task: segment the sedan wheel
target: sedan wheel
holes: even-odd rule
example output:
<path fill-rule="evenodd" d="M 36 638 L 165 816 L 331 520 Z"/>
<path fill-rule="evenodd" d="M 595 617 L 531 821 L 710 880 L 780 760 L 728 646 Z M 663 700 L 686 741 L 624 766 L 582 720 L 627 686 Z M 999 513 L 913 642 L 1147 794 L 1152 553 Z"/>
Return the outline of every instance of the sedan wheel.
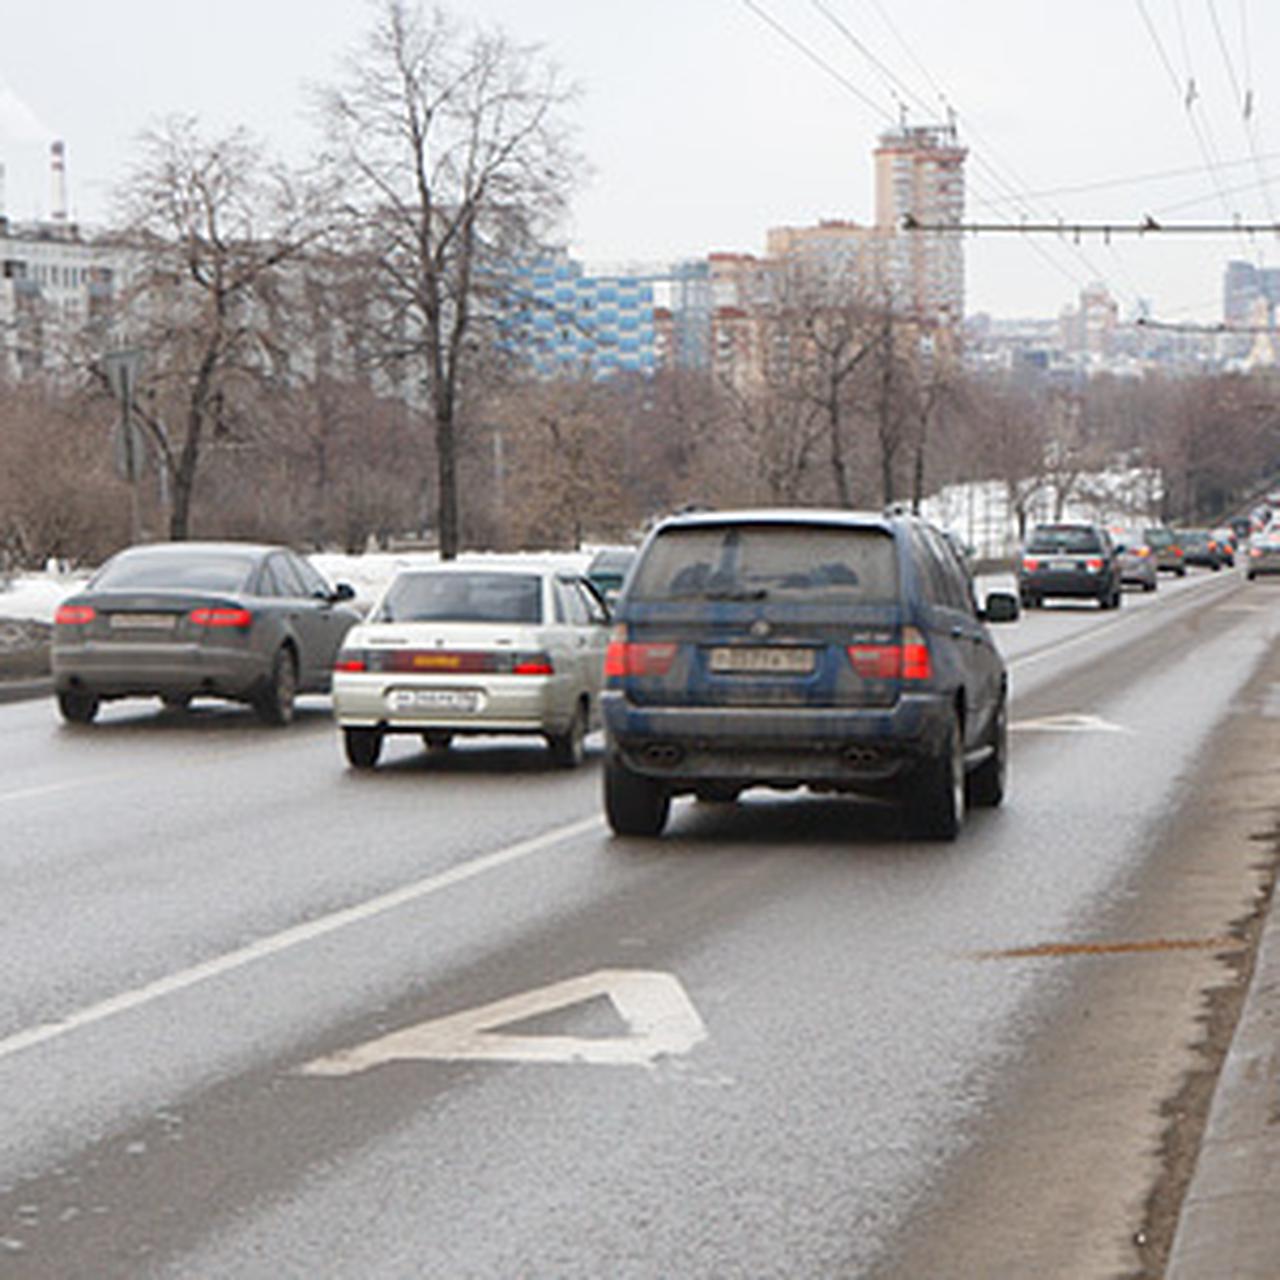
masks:
<path fill-rule="evenodd" d="M 161 701 L 165 710 L 173 712 L 182 712 L 186 711 L 191 701 L 191 695 L 180 694 L 178 695 L 163 695 Z"/>
<path fill-rule="evenodd" d="M 91 723 L 96 717 L 100 704 L 99 699 L 94 695 L 84 690 L 68 690 L 57 694 L 60 713 L 68 723 L 83 725 Z"/>
<path fill-rule="evenodd" d="M 290 724 L 294 719 L 297 676 L 294 657 L 289 649 L 283 648 L 276 653 L 268 683 L 254 703 L 259 718 L 266 724 L 281 726 Z"/>
<path fill-rule="evenodd" d="M 371 769 L 375 767 L 379 758 L 382 746 L 383 735 L 378 729 L 348 727 L 343 730 L 345 756 L 352 767 L 359 769 Z"/>
<path fill-rule="evenodd" d="M 584 704 L 580 701 L 576 707 L 568 729 L 562 734 L 548 735 L 547 740 L 552 760 L 558 766 L 564 768 L 575 768 L 583 762 L 585 753 L 584 744 L 587 721 L 587 712 Z"/>
<path fill-rule="evenodd" d="M 450 748 L 453 737 L 452 733 L 441 731 L 428 731 L 421 734 L 423 744 L 430 754 L 443 754 Z"/>

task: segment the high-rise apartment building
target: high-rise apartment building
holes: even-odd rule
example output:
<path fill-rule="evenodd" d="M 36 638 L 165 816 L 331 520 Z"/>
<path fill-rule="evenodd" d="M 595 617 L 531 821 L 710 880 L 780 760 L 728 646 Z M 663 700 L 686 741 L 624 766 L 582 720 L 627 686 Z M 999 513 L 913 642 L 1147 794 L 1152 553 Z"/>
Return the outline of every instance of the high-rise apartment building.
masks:
<path fill-rule="evenodd" d="M 957 325 L 963 320 L 965 295 L 963 241 L 961 232 L 903 230 L 908 219 L 929 228 L 962 224 L 965 198 L 964 165 L 968 150 L 959 144 L 955 124 L 911 126 L 905 124 L 881 134 L 875 153 L 875 230 L 884 247 L 884 269 L 890 289 L 899 303 L 925 322 Z"/>

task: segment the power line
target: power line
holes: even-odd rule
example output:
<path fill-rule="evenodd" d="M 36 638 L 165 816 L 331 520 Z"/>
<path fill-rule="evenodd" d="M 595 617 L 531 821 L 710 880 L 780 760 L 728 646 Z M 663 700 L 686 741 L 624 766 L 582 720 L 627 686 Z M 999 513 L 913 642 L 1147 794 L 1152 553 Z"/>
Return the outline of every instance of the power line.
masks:
<path fill-rule="evenodd" d="M 1280 223 L 1247 223 L 1236 221 L 1221 223 L 1162 223 L 1149 216 L 1137 223 L 1113 222 L 1060 221 L 1056 222 L 983 223 L 975 222 L 940 224 L 923 224 L 908 214 L 902 221 L 902 230 L 923 233 L 963 233 L 968 234 L 991 233 L 1052 234 L 1079 237 L 1096 234 L 1108 239 L 1115 236 L 1130 235 L 1143 236 L 1161 234 L 1188 235 L 1225 235 L 1270 233 L 1280 235 Z"/>
<path fill-rule="evenodd" d="M 811 0 L 814 6 L 868 61 L 926 113 L 931 110 L 931 106 L 874 54 L 862 40 L 820 0 Z M 1017 185 L 1027 186 L 1011 167 L 1006 165 L 1014 181 L 1007 180 L 996 165 L 986 159 L 984 152 L 994 156 L 995 152 L 966 119 L 966 129 L 981 149 L 971 152 L 974 163 L 990 175 L 989 180 L 1009 194 L 1006 199 L 1022 208 L 1025 213 L 1034 214 L 1034 209 L 1017 191 Z M 911 50 L 905 39 L 884 10 L 877 3 L 875 8 L 950 111 L 948 96 L 943 88 Z M 1084 282 L 1075 273 L 1064 267 L 1041 247 L 1029 242 L 1041 257 L 1079 289 Z M 1084 265 L 1094 278 L 1106 279 L 1105 274 L 1076 246 L 1066 246 Z M 991 201 L 975 195 L 979 203 L 990 206 Z"/>

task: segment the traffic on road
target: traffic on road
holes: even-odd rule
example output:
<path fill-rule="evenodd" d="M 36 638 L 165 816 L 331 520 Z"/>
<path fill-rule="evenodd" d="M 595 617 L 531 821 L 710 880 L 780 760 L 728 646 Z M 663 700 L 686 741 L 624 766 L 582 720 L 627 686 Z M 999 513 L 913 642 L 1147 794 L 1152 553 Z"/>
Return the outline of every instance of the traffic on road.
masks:
<path fill-rule="evenodd" d="M 1121 610 L 1055 597 L 1018 617 L 1016 572 L 970 578 L 951 544 L 907 517 L 856 520 L 739 513 L 677 518 L 642 549 L 613 608 L 562 567 L 459 566 L 405 573 L 334 642 L 330 692 L 297 691 L 288 728 L 265 725 L 258 704 L 153 686 L 94 686 L 95 716 L 63 719 L 43 699 L 0 706 L 0 866 L 4 880 L 0 1007 L 0 1252 L 6 1276 L 194 1276 L 1111 1275 L 1135 1264 L 1147 1196 L 1161 1179 L 1162 1108 L 1191 1071 L 1202 993 L 1226 981 L 1233 926 L 1259 883 L 1253 823 L 1263 759 L 1280 750 L 1274 699 L 1280 596 L 1244 571 L 1201 569 L 1126 590 Z M 804 723 L 882 715 L 898 698 L 926 695 L 954 718 L 906 754 L 879 728 L 838 764 Z M 173 641 L 185 644 L 193 609 L 266 609 L 262 591 L 174 603 Z M 554 692 L 549 682 L 581 651 L 600 671 Z M 57 623 L 61 681 L 85 621 Z M 506 685 L 528 680 L 529 716 L 506 711 Z M 123 613 L 121 598 L 84 593 L 67 606 Z M 126 607 L 165 613 L 170 585 Z M 621 776 L 660 794 L 661 823 Z M 103 623 L 103 645 L 132 643 L 133 629 Z M 377 752 L 352 747 L 352 730 L 378 733 Z M 351 607 L 326 581 L 330 611 Z"/>

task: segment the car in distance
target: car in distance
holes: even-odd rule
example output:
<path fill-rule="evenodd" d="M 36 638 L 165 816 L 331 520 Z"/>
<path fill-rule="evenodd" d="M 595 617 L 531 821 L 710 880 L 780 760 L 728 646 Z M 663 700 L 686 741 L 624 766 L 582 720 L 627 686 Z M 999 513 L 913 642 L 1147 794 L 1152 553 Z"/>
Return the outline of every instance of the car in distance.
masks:
<path fill-rule="evenodd" d="M 1146 541 L 1140 529 L 1116 526 L 1109 529 L 1117 560 L 1121 585 L 1138 585 L 1146 592 L 1154 592 L 1158 586 L 1158 571 L 1156 554 Z"/>
<path fill-rule="evenodd" d="M 599 548 L 587 566 L 586 575 L 606 602 L 612 606 L 621 590 L 627 573 L 635 559 L 637 548 L 630 546 Z"/>
<path fill-rule="evenodd" d="M 1047 523 L 1035 525 L 1025 545 L 1017 571 L 1019 595 L 1024 607 L 1035 608 L 1049 597 L 1095 599 L 1103 609 L 1119 608 L 1122 598 L 1120 570 L 1109 535 L 1101 526 L 1089 523 Z"/>
<path fill-rule="evenodd" d="M 1255 534 L 1248 549 L 1246 560 L 1246 578 L 1251 581 L 1260 576 L 1267 575 L 1280 574 L 1280 529 L 1274 528 L 1268 531 Z"/>
<path fill-rule="evenodd" d="M 1147 526 L 1143 531 L 1144 538 L 1155 554 L 1159 571 L 1169 572 L 1181 577 L 1186 575 L 1186 567 L 1183 549 L 1174 531 L 1166 526 Z"/>
<path fill-rule="evenodd" d="M 1236 550 L 1239 540 L 1233 528 L 1225 524 L 1210 531 L 1212 539 L 1216 544 L 1223 562 L 1228 567 L 1234 567 Z"/>
<path fill-rule="evenodd" d="M 1221 550 L 1208 529 L 1197 528 L 1179 529 L 1177 536 L 1184 553 L 1184 561 L 1187 566 L 1208 568 L 1216 572 L 1222 568 L 1225 560 Z"/>
<path fill-rule="evenodd" d="M 376 767 L 387 734 L 418 734 L 430 751 L 445 751 L 457 734 L 535 734 L 545 738 L 555 763 L 569 768 L 583 761 L 583 738 L 597 723 L 610 613 L 586 578 L 537 562 L 495 563 L 451 562 L 400 571 L 374 606 L 367 620 L 348 634 L 334 671 L 334 710 L 349 764 L 358 770 Z"/>
<path fill-rule="evenodd" d="M 347 632 L 359 619 L 350 585 L 331 586 L 307 560 L 285 547 L 231 542 L 181 542 L 138 545 L 117 553 L 55 611 L 51 670 L 61 715 L 70 723 L 91 723 L 105 699 L 157 695 L 171 709 L 185 708 L 193 697 L 211 696 L 250 703 L 264 722 L 283 725 L 293 720 L 295 695 L 329 690 L 334 658 Z"/>
<path fill-rule="evenodd" d="M 1017 618 L 1017 597 L 994 592 L 979 610 L 969 573 L 946 536 L 916 517 L 802 509 L 770 509 L 678 515 L 660 522 L 647 536 L 618 605 L 606 660 L 602 703 L 606 733 L 604 807 L 612 830 L 621 835 L 658 835 L 666 824 L 672 797 L 688 793 L 709 801 L 732 802 L 747 787 L 796 788 L 888 798 L 901 804 L 914 830 L 930 838 L 954 839 L 968 805 L 999 805 L 1005 791 L 1008 676 L 985 623 Z"/>

